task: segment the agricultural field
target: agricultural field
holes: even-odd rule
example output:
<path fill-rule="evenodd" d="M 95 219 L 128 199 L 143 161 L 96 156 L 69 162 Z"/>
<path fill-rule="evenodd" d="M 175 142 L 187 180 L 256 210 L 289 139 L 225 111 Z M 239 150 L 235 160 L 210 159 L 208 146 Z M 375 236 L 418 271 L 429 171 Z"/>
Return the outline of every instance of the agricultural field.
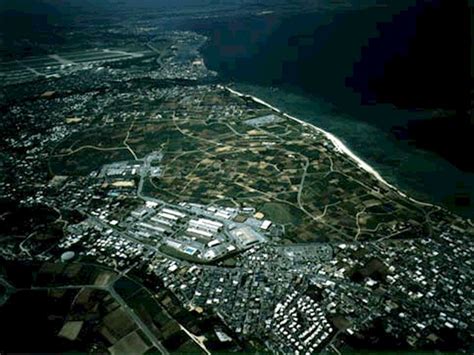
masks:
<path fill-rule="evenodd" d="M 192 88 L 183 88 L 177 93 L 162 93 L 159 100 L 146 104 L 139 120 L 131 118 L 90 127 L 71 135 L 53 149 L 49 162 L 51 173 L 61 175 L 85 175 L 97 170 L 104 164 L 128 160 L 143 161 L 148 154 L 159 151 L 162 155 L 160 176 L 142 176 L 141 193 L 170 203 L 189 202 L 244 207 L 254 207 L 274 222 L 285 226 L 285 242 L 294 242 L 376 240 L 388 235 L 401 237 L 416 236 L 424 230 L 426 210 L 403 197 L 357 166 L 355 162 L 337 151 L 333 144 L 320 132 L 271 111 L 266 107 L 247 99 L 234 96 L 222 88 L 200 86 Z"/>
<path fill-rule="evenodd" d="M 46 352 L 57 351 L 71 351 L 88 352 L 95 351 L 115 353 L 134 353 L 157 352 L 165 349 L 169 352 L 187 350 L 196 353 L 203 353 L 202 349 L 181 328 L 179 324 L 155 299 L 151 293 L 142 286 L 127 278 L 121 278 L 113 271 L 90 264 L 72 263 L 73 264 L 45 263 L 41 266 L 25 265 L 22 271 L 13 277 L 13 265 L 6 265 L 2 271 L 15 287 L 22 286 L 21 290 L 14 290 L 8 301 L 1 310 L 2 319 L 10 321 L 11 327 L 6 334 L 23 329 L 29 345 L 25 345 L 23 349 L 39 349 Z M 37 301 L 42 301 L 42 307 L 37 307 Z"/>

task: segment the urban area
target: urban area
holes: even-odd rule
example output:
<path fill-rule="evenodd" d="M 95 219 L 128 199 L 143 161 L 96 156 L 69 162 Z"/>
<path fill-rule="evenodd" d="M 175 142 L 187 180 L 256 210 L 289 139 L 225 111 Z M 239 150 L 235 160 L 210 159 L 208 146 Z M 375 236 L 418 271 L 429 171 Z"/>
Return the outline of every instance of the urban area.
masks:
<path fill-rule="evenodd" d="M 111 28 L 84 29 L 73 32 L 70 47 L 49 49 L 25 60 L 0 61 L 0 100 L 2 140 L 0 158 L 0 320 L 13 324 L 5 334 L 19 333 L 39 351 L 65 351 L 127 353 L 167 353 L 262 352 L 306 354 L 390 350 L 411 351 L 472 352 L 473 325 L 474 224 L 437 206 L 414 200 L 370 174 L 320 130 L 300 122 L 250 96 L 237 94 L 206 67 L 199 51 L 207 38 L 194 32 L 159 30 L 141 19 L 132 28 L 118 24 Z M 83 43 L 96 38 L 107 38 L 92 50 Z M 28 323 L 14 323 L 17 314 L 28 314 Z M 7 339 L 0 352 L 11 349 Z"/>

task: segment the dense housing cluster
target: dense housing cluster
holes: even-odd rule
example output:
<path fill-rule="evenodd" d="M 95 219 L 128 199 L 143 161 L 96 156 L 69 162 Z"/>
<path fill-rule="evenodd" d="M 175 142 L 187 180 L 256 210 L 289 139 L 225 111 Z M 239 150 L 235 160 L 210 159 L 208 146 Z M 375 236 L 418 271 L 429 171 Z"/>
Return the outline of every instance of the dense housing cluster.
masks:
<path fill-rule="evenodd" d="M 132 41 L 134 35 L 115 29 L 128 40 L 129 49 L 111 48 L 50 54 L 20 63 L 2 63 L 7 91 L 3 93 L 0 192 L 6 202 L 0 213 L 2 225 L 0 256 L 3 261 L 32 264 L 28 272 L 39 277 L 23 285 L 7 268 L 0 273 L 0 303 L 6 304 L 26 289 L 31 293 L 47 291 L 77 313 L 61 313 L 59 317 L 71 319 L 54 325 L 51 331 L 59 338 L 91 344 L 85 351 L 148 352 L 272 351 L 282 353 L 338 352 L 365 349 L 382 349 L 384 343 L 402 350 L 465 350 L 472 339 L 472 236 L 474 229 L 471 221 L 463 220 L 438 207 L 411 200 L 365 170 L 343 152 L 323 133 L 249 97 L 236 95 L 216 83 L 215 74 L 207 70 L 197 51 L 205 38 L 190 32 L 167 32 L 151 37 L 143 24 L 137 36 L 148 38 L 141 46 Z"/>

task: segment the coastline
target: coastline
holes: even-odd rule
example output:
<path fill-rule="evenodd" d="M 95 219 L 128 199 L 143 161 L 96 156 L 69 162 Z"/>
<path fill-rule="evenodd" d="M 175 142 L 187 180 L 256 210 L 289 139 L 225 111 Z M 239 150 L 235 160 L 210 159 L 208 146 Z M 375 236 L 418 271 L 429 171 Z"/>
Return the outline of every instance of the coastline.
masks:
<path fill-rule="evenodd" d="M 386 181 L 377 171 L 353 152 L 337 137 L 331 133 L 321 128 L 286 113 L 257 97 L 242 93 L 229 87 L 222 85 L 217 86 L 237 96 L 247 98 L 270 109 L 275 112 L 280 114 L 287 118 L 299 123 L 304 126 L 308 126 L 323 134 L 324 136 L 334 144 L 335 149 L 351 158 L 359 167 L 373 176 L 379 181 L 403 197 L 418 205 L 425 207 L 430 207 L 444 210 L 443 207 L 433 204 L 417 200 L 409 196 L 395 186 Z M 466 219 L 471 222 L 469 218 Z"/>

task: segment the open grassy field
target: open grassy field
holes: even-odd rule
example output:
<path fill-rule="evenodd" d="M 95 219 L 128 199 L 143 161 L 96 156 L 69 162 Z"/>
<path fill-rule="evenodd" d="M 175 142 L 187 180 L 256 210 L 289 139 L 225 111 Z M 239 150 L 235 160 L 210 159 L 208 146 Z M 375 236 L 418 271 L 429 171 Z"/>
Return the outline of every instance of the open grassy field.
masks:
<path fill-rule="evenodd" d="M 163 95 L 157 103 L 145 105 L 140 117 L 160 113 L 160 120 L 137 119 L 126 122 L 116 122 L 73 134 L 55 148 L 50 158 L 50 166 L 52 174 L 87 174 L 104 164 L 122 160 L 143 159 L 152 152 L 161 152 L 162 160 L 158 163 L 162 169 L 159 177 L 144 177 L 142 193 L 172 203 L 188 202 L 257 208 L 275 223 L 286 225 L 287 241 L 300 242 L 339 240 L 377 239 L 395 231 L 398 221 L 410 219 L 408 229 L 425 225 L 425 211 L 379 182 L 374 177 L 358 167 L 355 162 L 336 150 L 331 142 L 320 133 L 286 118 L 274 114 L 275 120 L 268 119 L 269 110 L 215 88 L 203 86 L 183 89 L 180 95 Z M 256 125 L 263 116 L 263 123 Z"/>

